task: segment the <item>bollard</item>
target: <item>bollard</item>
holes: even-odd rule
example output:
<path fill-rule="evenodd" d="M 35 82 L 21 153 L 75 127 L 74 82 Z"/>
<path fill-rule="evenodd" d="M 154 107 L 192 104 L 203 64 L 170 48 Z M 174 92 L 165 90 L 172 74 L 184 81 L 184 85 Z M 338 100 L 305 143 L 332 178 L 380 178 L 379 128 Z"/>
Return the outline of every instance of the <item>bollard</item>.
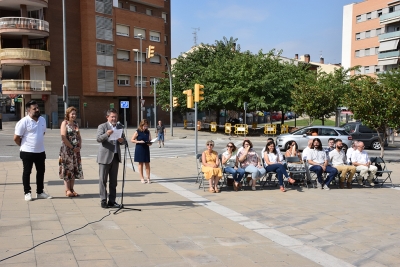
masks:
<path fill-rule="evenodd" d="M 51 131 L 53 128 L 52 129 L 53 125 L 53 124 L 51 120 L 50 125 Z"/>
<path fill-rule="evenodd" d="M 2 130 L 2 113 L 0 113 L 0 130 Z"/>

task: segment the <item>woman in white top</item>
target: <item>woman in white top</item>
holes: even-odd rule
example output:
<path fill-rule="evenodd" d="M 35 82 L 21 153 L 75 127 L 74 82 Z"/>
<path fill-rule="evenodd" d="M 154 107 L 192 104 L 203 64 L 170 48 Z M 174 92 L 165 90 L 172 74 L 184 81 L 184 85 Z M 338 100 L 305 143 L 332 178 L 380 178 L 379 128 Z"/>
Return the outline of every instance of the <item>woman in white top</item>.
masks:
<path fill-rule="evenodd" d="M 233 180 L 234 178 L 234 182 L 233 186 L 235 191 L 237 191 L 241 181 L 245 173 L 245 170 L 239 167 L 238 164 L 239 164 L 237 156 L 237 149 L 233 142 L 229 142 L 227 145 L 227 151 L 224 152 L 222 156 L 222 163 L 224 172 L 232 174 Z"/>
<path fill-rule="evenodd" d="M 275 143 L 271 141 L 266 144 L 266 146 L 264 154 L 265 168 L 267 172 L 276 172 L 278 177 L 278 181 L 280 186 L 280 190 L 284 192 L 286 191 L 284 187 L 283 180 L 283 174 L 289 180 L 289 176 L 287 172 L 285 167 L 282 165 L 275 147 Z"/>

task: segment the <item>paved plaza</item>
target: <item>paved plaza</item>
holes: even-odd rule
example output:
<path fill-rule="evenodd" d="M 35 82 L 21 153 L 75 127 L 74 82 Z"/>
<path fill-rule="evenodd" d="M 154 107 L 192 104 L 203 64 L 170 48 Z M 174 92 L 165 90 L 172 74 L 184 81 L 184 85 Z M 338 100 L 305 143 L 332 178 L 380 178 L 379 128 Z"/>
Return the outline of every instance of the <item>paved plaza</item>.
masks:
<path fill-rule="evenodd" d="M 22 164 L 20 160 L 0 162 L 0 260 L 37 246 L 33 249 L 19 255 L 0 262 L 4 266 L 211 266 L 400 266 L 400 260 L 400 190 L 400 163 L 388 163 L 389 169 L 393 170 L 392 177 L 396 187 L 371 188 L 354 186 L 352 190 L 334 188 L 330 191 L 294 186 L 285 193 L 280 192 L 278 187 L 265 187 L 256 191 L 247 190 L 234 193 L 231 187 L 224 188 L 218 195 L 198 188 L 195 155 L 151 158 L 151 184 L 141 184 L 138 173 L 133 171 L 129 159 L 127 163 L 123 203 L 128 208 L 142 209 L 141 211 L 123 210 L 116 214 L 100 207 L 98 180 L 98 166 L 94 157 L 83 159 L 84 180 L 76 181 L 75 190 L 82 196 L 74 198 L 65 197 L 63 182 L 58 177 L 58 161 L 53 157 L 46 161 L 45 191 L 52 195 L 54 199 L 25 202 L 23 198 L 22 175 Z M 199 152 L 203 150 L 205 140 L 212 139 L 226 144 L 230 136 L 200 132 Z M 174 137 L 166 141 L 193 135 L 193 131 L 174 128 Z M 119 172 L 118 197 L 122 188 L 122 163 Z M 31 181 L 33 193 L 36 188 L 33 169 Z M 13 130 L 3 126 L 0 136 Z M 266 140 L 265 136 L 250 139 Z M 67 235 L 42 244 L 66 233 Z M 91 129 L 89 134 L 94 135 L 96 130 Z"/>

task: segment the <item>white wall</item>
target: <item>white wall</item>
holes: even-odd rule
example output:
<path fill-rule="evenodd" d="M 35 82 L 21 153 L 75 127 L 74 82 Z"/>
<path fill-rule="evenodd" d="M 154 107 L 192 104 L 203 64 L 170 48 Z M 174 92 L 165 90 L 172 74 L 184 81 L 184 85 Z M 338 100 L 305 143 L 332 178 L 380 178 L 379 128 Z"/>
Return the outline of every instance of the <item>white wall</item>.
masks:
<path fill-rule="evenodd" d="M 353 39 L 352 27 L 353 9 L 353 5 L 355 4 L 350 4 L 343 7 L 343 15 L 342 36 L 342 58 L 341 62 L 342 66 L 346 69 L 351 67 L 351 59 L 352 55 L 351 46 L 352 41 L 355 37 Z"/>

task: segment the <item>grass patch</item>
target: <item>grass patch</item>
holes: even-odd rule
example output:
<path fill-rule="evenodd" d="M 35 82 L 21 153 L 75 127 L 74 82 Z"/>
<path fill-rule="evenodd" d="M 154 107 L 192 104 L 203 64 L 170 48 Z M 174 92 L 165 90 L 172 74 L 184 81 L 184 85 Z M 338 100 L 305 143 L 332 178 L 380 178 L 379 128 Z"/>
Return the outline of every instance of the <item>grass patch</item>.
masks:
<path fill-rule="evenodd" d="M 297 119 L 296 122 L 296 127 L 301 127 L 308 126 L 309 122 L 309 120 L 307 119 Z M 324 123 L 325 126 L 335 126 L 335 121 L 331 120 L 325 120 Z M 314 126 L 318 126 L 322 125 L 322 120 L 314 120 L 314 121 L 312 125 Z M 294 119 L 293 121 L 286 122 L 284 123 L 290 126 L 295 126 L 295 124 Z"/>

